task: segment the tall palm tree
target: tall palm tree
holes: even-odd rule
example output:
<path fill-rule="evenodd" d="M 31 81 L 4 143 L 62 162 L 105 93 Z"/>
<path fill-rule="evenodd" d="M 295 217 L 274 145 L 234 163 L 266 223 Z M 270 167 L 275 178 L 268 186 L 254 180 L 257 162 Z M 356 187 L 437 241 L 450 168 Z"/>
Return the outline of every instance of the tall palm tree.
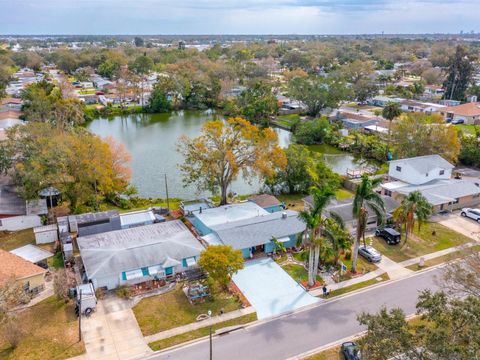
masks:
<path fill-rule="evenodd" d="M 328 187 L 324 187 L 320 188 L 316 187 L 312 187 L 310 191 L 312 198 L 312 207 L 303 211 L 299 215 L 300 219 L 305 222 L 307 229 L 304 235 L 304 244 L 305 248 L 309 249 L 308 272 L 308 286 L 314 286 L 316 277 L 318 270 L 318 265 L 320 253 L 320 249 L 322 244 L 322 229 L 324 220 L 322 214 L 325 208 L 335 195 L 333 191 Z"/>
<path fill-rule="evenodd" d="M 406 244 L 408 240 L 408 235 L 412 233 L 416 222 L 420 231 L 421 225 L 427 221 L 433 211 L 433 207 L 423 195 L 418 191 L 412 191 L 408 196 L 403 199 L 399 208 L 394 213 L 394 217 L 399 224 L 403 225 L 405 233 L 405 240 L 402 246 Z"/>
<path fill-rule="evenodd" d="M 401 109 L 399 104 L 394 102 L 388 102 L 382 111 L 382 116 L 389 121 L 388 135 L 387 150 L 387 159 L 388 157 L 388 153 L 390 149 L 391 137 L 391 133 L 392 121 L 401 114 Z"/>
<path fill-rule="evenodd" d="M 356 190 L 353 202 L 353 216 L 356 220 L 357 224 L 356 233 L 356 238 L 353 255 L 352 268 L 352 272 L 355 273 L 357 269 L 358 252 L 362 238 L 365 246 L 365 234 L 367 222 L 369 215 L 369 210 L 374 212 L 377 218 L 377 222 L 380 226 L 385 222 L 386 214 L 384 201 L 380 194 L 375 191 L 375 188 L 378 187 L 382 180 L 381 178 L 375 178 L 371 179 L 365 174 L 361 177 L 361 181 Z"/>
<path fill-rule="evenodd" d="M 341 251 L 345 250 L 350 248 L 352 244 L 352 240 L 350 235 L 346 228 L 345 224 L 343 220 L 338 214 L 334 212 L 330 212 L 329 217 L 325 219 L 323 227 L 323 234 L 325 239 L 329 245 L 333 256 L 334 256 L 334 263 L 337 264 L 339 260 Z"/>

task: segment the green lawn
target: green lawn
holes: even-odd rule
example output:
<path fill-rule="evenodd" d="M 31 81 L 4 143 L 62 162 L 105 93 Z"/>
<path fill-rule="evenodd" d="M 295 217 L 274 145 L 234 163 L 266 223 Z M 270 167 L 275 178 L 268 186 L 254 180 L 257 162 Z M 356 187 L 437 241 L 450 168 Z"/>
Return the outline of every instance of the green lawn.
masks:
<path fill-rule="evenodd" d="M 389 280 L 389 277 L 387 273 L 385 273 L 380 276 L 381 280 L 377 280 L 376 278 L 362 282 L 335 290 L 332 291 L 329 296 L 332 297 L 339 296 L 344 294 L 350 292 L 366 287 L 388 280 Z"/>
<path fill-rule="evenodd" d="M 35 239 L 34 234 L 32 229 L 23 230 L 14 232 L 0 232 L 0 247 L 1 249 L 9 251 L 22 246 L 29 244 L 35 244 Z"/>
<path fill-rule="evenodd" d="M 287 265 L 282 265 L 282 268 L 296 281 L 300 283 L 309 281 L 308 280 L 308 272 L 303 266 L 295 264 L 285 264 Z M 317 281 L 322 282 L 323 284 L 323 279 L 319 276 L 317 274 Z"/>
<path fill-rule="evenodd" d="M 465 134 L 475 135 L 475 125 L 459 124 L 454 126 L 459 130 L 460 130 Z"/>
<path fill-rule="evenodd" d="M 348 190 L 344 188 L 338 188 L 335 193 L 337 201 L 338 200 L 344 200 L 352 198 L 354 195 L 353 193 Z"/>
<path fill-rule="evenodd" d="M 300 115 L 298 114 L 291 114 L 287 115 L 278 115 L 274 122 L 282 126 L 287 128 L 291 128 L 293 124 L 299 121 L 300 121 Z"/>
<path fill-rule="evenodd" d="M 382 239 L 375 237 L 373 243 L 373 247 L 394 261 L 399 262 L 412 258 L 464 244 L 472 241 L 471 239 L 448 228 L 438 223 L 430 222 L 423 225 L 420 231 L 415 227 L 414 236 L 410 236 L 406 244 L 404 244 L 404 237 L 400 245 L 389 245 Z"/>
<path fill-rule="evenodd" d="M 306 358 L 303 360 L 344 360 L 343 356 L 340 352 L 340 346 L 336 346 Z"/>
<path fill-rule="evenodd" d="M 407 267 L 409 269 L 415 271 L 421 270 L 429 267 L 448 262 L 461 257 L 461 256 L 465 254 L 465 251 L 480 251 L 480 245 L 476 245 L 464 251 L 463 250 L 457 251 L 438 257 L 428 260 L 426 260 L 423 267 L 420 267 L 418 263 Z"/>
<path fill-rule="evenodd" d="M 371 263 L 362 257 L 358 255 L 357 266 L 357 272 L 362 273 L 366 273 L 377 270 L 377 266 L 375 264 Z M 345 256 L 343 255 L 340 256 L 340 261 L 346 266 L 348 270 L 350 270 L 352 266 L 353 248 L 352 246 L 352 257 L 349 259 L 345 259 Z M 342 281 L 351 278 L 351 273 L 347 273 L 342 276 Z"/>
<path fill-rule="evenodd" d="M 73 303 L 65 304 L 64 300 L 58 300 L 53 296 L 18 314 L 18 323 L 21 324 L 24 334 L 17 348 L 12 349 L 6 341 L 0 337 L 0 359 L 7 360 L 65 359 L 79 355 L 85 352 L 84 343 L 78 341 L 78 320 L 75 314 Z M 3 330 L 0 325 L 0 332 Z"/>
<path fill-rule="evenodd" d="M 186 296 L 182 290 L 181 286 L 177 285 L 176 289 L 168 293 L 143 299 L 133 309 L 133 311 L 143 334 L 149 335 L 176 327 L 195 322 L 198 315 L 203 314 L 207 314 L 208 310 L 212 311 L 213 315 L 219 314 L 220 310 L 227 312 L 242 308 L 240 302 L 231 294 L 223 294 L 216 295 L 214 300 L 207 300 L 203 303 L 192 305 L 189 303 Z"/>
<path fill-rule="evenodd" d="M 287 208 L 291 210 L 300 211 L 304 210 L 304 204 L 303 199 L 309 195 L 307 194 L 283 194 L 276 196 L 279 200 L 286 204 Z M 337 200 L 343 200 L 348 199 L 353 197 L 353 193 L 348 190 L 344 188 L 338 188 L 335 193 Z"/>
<path fill-rule="evenodd" d="M 64 264 L 63 257 L 61 251 L 57 251 L 54 255 L 54 256 L 48 259 L 48 265 L 49 267 L 58 268 L 56 269 L 65 267 L 64 266 Z"/>
<path fill-rule="evenodd" d="M 209 326 L 206 326 L 199 329 L 165 339 L 154 342 L 148 344 L 152 350 L 156 351 L 168 348 L 172 346 L 177 345 L 182 343 L 200 338 L 209 335 Z M 246 324 L 257 320 L 256 312 L 252 314 L 248 314 L 241 317 L 235 319 L 229 320 L 216 324 L 212 326 L 212 330 L 213 334 L 216 330 L 227 327 Z"/>

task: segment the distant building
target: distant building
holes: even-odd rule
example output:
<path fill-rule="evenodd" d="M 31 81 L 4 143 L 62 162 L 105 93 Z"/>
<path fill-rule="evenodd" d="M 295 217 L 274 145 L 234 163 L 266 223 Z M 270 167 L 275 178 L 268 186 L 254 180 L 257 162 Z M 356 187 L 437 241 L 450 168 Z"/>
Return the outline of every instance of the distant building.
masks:
<path fill-rule="evenodd" d="M 466 124 L 480 124 L 480 102 L 471 102 L 460 105 L 447 107 L 441 112 L 447 122 L 462 120 Z"/>
<path fill-rule="evenodd" d="M 362 114 L 342 111 L 338 111 L 335 116 L 335 119 L 342 122 L 343 126 L 348 129 L 363 129 L 368 126 L 376 125 L 378 123 L 378 119 L 373 116 L 369 116 Z"/>
<path fill-rule="evenodd" d="M 430 114 L 443 112 L 446 107 L 446 106 L 438 104 L 432 103 L 428 103 L 411 100 L 404 100 L 400 102 L 400 104 L 401 110 L 405 112 L 420 112 Z"/>

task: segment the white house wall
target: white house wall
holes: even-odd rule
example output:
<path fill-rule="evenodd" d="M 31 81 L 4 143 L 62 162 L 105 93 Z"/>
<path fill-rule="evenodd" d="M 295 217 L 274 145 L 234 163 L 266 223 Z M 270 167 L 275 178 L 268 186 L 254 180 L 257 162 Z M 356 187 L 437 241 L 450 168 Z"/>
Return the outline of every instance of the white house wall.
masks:
<path fill-rule="evenodd" d="M 18 216 L 0 219 L 1 223 L 0 227 L 0 231 L 17 231 L 37 227 L 42 225 L 40 217 L 37 215 L 21 215 L 23 216 Z"/>

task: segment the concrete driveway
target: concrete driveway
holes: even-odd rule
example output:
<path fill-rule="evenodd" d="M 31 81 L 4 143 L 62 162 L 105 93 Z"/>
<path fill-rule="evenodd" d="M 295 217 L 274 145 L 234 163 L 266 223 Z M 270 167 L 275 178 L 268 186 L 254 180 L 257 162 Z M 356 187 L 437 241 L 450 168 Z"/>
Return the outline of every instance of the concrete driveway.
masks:
<path fill-rule="evenodd" d="M 121 299 L 110 293 L 105 299 L 98 302 L 96 311 L 88 318 L 82 317 L 82 334 L 86 349 L 86 353 L 82 359 L 95 360 L 120 360 L 136 358 L 144 358 L 151 354 L 151 350 L 146 344 L 134 315 L 130 307 L 129 302 Z"/>
<path fill-rule="evenodd" d="M 269 258 L 246 262 L 244 269 L 240 270 L 233 276 L 233 280 L 238 287 L 255 309 L 259 319 L 263 319 L 275 316 L 298 309 L 305 306 L 318 303 L 320 300 L 309 294 L 279 266 L 276 262 Z"/>
<path fill-rule="evenodd" d="M 480 224 L 477 222 L 469 218 L 465 218 L 460 215 L 460 210 L 455 212 L 444 215 L 437 215 L 432 218 L 433 221 L 436 221 L 442 225 L 446 226 L 452 230 L 464 235 L 476 241 L 480 241 Z"/>

